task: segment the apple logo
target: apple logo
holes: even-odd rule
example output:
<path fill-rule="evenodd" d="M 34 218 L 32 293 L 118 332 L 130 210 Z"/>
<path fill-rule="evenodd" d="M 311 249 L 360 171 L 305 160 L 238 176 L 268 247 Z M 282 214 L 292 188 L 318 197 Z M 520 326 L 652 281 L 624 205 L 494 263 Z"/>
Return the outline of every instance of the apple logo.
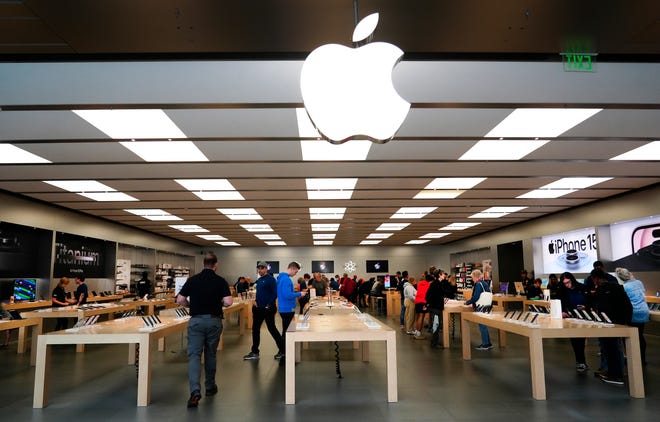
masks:
<path fill-rule="evenodd" d="M 301 73 L 301 91 L 305 108 L 313 124 L 323 137 L 333 144 L 340 144 L 351 139 L 368 139 L 377 143 L 387 142 L 393 137 L 407 116 L 411 104 L 401 98 L 393 86 L 392 71 L 403 55 L 403 50 L 391 44 L 382 42 L 374 42 L 355 48 L 351 48 L 337 44 L 327 44 L 319 47 L 312 51 L 304 62 Z M 372 34 L 378 22 L 378 14 L 374 13 L 364 18 L 356 27 L 353 34 L 353 42 L 357 43 L 366 39 Z"/>
<path fill-rule="evenodd" d="M 376 270 L 380 270 L 381 266 L 380 263 L 376 263 L 374 266 L 374 267 Z"/>
<path fill-rule="evenodd" d="M 551 241 L 548 245 L 548 250 L 550 254 L 554 254 L 555 253 L 554 249 L 554 245 Z"/>

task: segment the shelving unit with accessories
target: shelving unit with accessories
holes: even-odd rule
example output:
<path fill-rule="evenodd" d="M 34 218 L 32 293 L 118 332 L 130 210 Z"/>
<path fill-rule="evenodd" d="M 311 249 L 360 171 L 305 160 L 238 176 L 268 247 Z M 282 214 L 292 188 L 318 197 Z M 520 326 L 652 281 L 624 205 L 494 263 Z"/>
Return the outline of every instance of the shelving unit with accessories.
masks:
<path fill-rule="evenodd" d="M 115 286 L 115 293 L 120 294 L 127 293 L 130 291 L 131 279 L 131 261 L 126 259 L 116 259 Z"/>

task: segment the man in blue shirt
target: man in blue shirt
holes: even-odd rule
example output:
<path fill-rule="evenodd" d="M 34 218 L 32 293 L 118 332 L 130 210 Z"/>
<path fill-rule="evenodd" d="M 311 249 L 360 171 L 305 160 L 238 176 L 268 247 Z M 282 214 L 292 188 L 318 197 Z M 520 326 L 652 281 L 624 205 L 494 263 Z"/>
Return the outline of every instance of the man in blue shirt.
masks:
<path fill-rule="evenodd" d="M 74 294 L 76 301 L 76 305 L 83 305 L 87 303 L 88 295 L 88 287 L 85 283 L 85 277 L 81 275 L 76 277 L 75 281 L 78 286 Z"/>
<path fill-rule="evenodd" d="M 296 305 L 296 298 L 297 298 L 306 293 L 307 288 L 300 292 L 294 291 L 294 287 L 292 279 L 298 272 L 300 269 L 300 264 L 294 261 L 289 264 L 286 273 L 280 273 L 277 278 L 277 292 L 279 312 L 282 319 L 282 348 L 285 348 L 286 331 L 294 316 Z M 279 353 L 274 357 L 280 360 L 283 356 Z"/>
<path fill-rule="evenodd" d="M 255 302 L 252 309 L 253 316 L 252 337 L 253 342 L 250 353 L 244 356 L 244 360 L 259 360 L 260 331 L 262 323 L 265 321 L 268 329 L 278 348 L 278 352 L 275 356 L 275 359 L 280 359 L 284 354 L 284 346 L 282 343 L 282 338 L 275 324 L 275 315 L 277 311 L 276 305 L 277 295 L 277 283 L 273 275 L 268 273 L 268 264 L 263 261 L 259 261 L 257 265 L 257 270 L 260 277 L 256 280 L 256 295 Z"/>

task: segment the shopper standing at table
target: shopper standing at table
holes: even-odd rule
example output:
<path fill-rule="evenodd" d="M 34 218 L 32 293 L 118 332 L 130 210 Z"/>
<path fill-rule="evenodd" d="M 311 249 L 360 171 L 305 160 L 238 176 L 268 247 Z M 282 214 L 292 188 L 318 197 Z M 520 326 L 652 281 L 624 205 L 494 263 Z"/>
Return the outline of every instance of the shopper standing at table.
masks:
<path fill-rule="evenodd" d="M 148 277 L 148 272 L 143 270 L 140 280 L 137 281 L 137 294 L 140 299 L 147 297 L 151 292 L 151 288 L 152 284 Z"/>
<path fill-rule="evenodd" d="M 284 348 L 282 342 L 282 338 L 275 324 L 275 315 L 277 311 L 276 305 L 277 293 L 277 283 L 273 275 L 268 273 L 268 264 L 263 261 L 259 261 L 257 265 L 257 270 L 260 277 L 256 280 L 256 297 L 252 309 L 253 316 L 252 337 L 252 343 L 251 352 L 243 357 L 244 360 L 258 360 L 260 356 L 259 353 L 261 325 L 265 321 L 268 329 L 278 348 L 278 353 L 274 356 L 277 359 L 284 355 Z"/>
<path fill-rule="evenodd" d="M 576 309 L 583 310 L 585 307 L 587 291 L 584 285 L 577 282 L 573 274 L 569 272 L 563 272 L 560 277 L 563 287 L 559 289 L 558 297 L 561 301 L 562 307 L 562 316 L 565 318 L 570 317 L 568 312 Z M 588 366 L 586 362 L 585 351 L 586 338 L 569 338 L 570 342 L 574 352 L 576 364 L 576 369 L 578 373 L 583 373 L 588 370 Z"/>
<path fill-rule="evenodd" d="M 403 289 L 402 296 L 404 298 L 405 310 L 404 320 L 405 324 L 405 332 L 409 335 L 415 335 L 415 309 L 414 302 L 417 292 L 416 287 L 415 289 L 416 282 L 414 277 L 407 277 L 401 281 Z"/>
<path fill-rule="evenodd" d="M 646 342 L 643 335 L 645 323 L 649 321 L 650 315 L 649 308 L 645 298 L 645 289 L 643 283 L 635 278 L 633 274 L 625 268 L 616 268 L 615 272 L 618 278 L 624 283 L 623 287 L 631 302 L 633 309 L 630 325 L 638 329 L 640 348 L 640 352 L 642 365 L 646 365 Z"/>
<path fill-rule="evenodd" d="M 85 282 L 85 277 L 81 275 L 76 277 L 75 281 L 77 285 L 77 288 L 74 294 L 75 300 L 77 305 L 83 305 L 87 303 L 88 295 L 89 297 L 88 291 L 88 287 Z"/>
<path fill-rule="evenodd" d="M 397 283 L 396 289 L 400 294 L 400 315 L 399 320 L 402 330 L 406 324 L 405 319 L 405 301 L 404 294 L 403 290 L 406 283 L 409 282 L 409 275 L 408 271 L 403 271 L 403 273 L 397 271 L 396 275 Z M 406 331 L 408 330 L 406 326 Z"/>
<path fill-rule="evenodd" d="M 483 276 L 481 270 L 476 269 L 471 272 L 471 277 L 474 284 L 471 299 L 465 302 L 466 305 L 472 305 L 474 306 L 483 292 L 490 292 L 490 287 L 488 283 L 483 280 Z M 476 350 L 489 350 L 493 348 L 490 338 L 487 326 L 479 323 L 479 328 L 481 335 L 482 341 L 480 345 L 476 347 Z"/>
<path fill-rule="evenodd" d="M 315 272 L 313 275 L 313 279 L 311 283 L 311 287 L 315 288 L 315 292 L 316 296 L 326 296 L 326 292 L 328 287 L 328 283 L 324 280 L 319 272 Z"/>
<path fill-rule="evenodd" d="M 439 334 L 440 329 L 442 326 L 442 321 L 444 305 L 444 295 L 442 283 L 447 274 L 440 270 L 438 273 L 439 278 L 431 281 L 425 296 L 430 315 L 430 322 L 432 329 L 431 348 L 438 348 Z"/>
<path fill-rule="evenodd" d="M 277 278 L 277 295 L 279 312 L 282 319 L 282 328 L 281 339 L 282 347 L 274 359 L 281 359 L 284 357 L 286 332 L 294 316 L 296 305 L 296 299 L 307 293 L 306 290 L 295 292 L 292 278 L 297 274 L 301 267 L 298 262 L 294 261 L 288 264 L 287 271 L 279 274 Z"/>
<path fill-rule="evenodd" d="M 414 302 L 416 317 L 416 328 L 414 336 L 415 340 L 422 340 L 426 338 L 421 332 L 425 316 L 428 312 L 428 305 L 426 302 L 426 294 L 430 284 L 434 279 L 432 275 L 427 273 L 424 279 L 419 281 L 416 286 L 417 290 Z"/>
<path fill-rule="evenodd" d="M 607 315 L 614 324 L 630 325 L 633 310 L 631 302 L 624 289 L 621 285 L 608 282 L 605 271 L 598 269 L 594 269 L 591 273 L 591 277 L 595 285 L 595 292 L 587 298 L 587 302 L 593 310 Z M 604 382 L 617 385 L 623 385 L 623 355 L 621 342 L 620 338 L 603 337 L 599 339 L 602 346 L 602 352 L 605 358 L 607 365 L 607 371 L 598 375 Z"/>
<path fill-rule="evenodd" d="M 180 305 L 190 307 L 190 313 L 191 317 L 188 324 L 188 346 L 187 351 L 189 363 L 188 373 L 189 377 L 190 397 L 187 403 L 188 408 L 197 407 L 201 396 L 201 356 L 204 352 L 204 360 L 206 396 L 213 396 L 219 391 L 215 380 L 216 370 L 216 353 L 223 327 L 223 307 L 231 306 L 233 302 L 229 286 L 224 278 L 216 274 L 218 263 L 216 255 L 212 253 L 207 253 L 203 261 L 204 269 L 199 273 L 189 278 L 182 287 L 175 301 Z"/>
<path fill-rule="evenodd" d="M 68 306 L 73 302 L 66 298 L 66 288 L 70 281 L 67 277 L 62 277 L 53 291 L 51 301 L 55 308 Z M 62 330 L 68 328 L 68 318 L 57 318 L 56 326 L 55 327 L 55 331 Z"/>

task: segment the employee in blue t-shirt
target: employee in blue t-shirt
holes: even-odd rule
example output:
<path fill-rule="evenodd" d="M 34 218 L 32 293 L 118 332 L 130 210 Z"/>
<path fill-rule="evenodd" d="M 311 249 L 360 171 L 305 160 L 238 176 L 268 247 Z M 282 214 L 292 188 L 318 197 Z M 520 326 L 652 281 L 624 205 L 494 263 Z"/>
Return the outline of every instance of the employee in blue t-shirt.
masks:
<path fill-rule="evenodd" d="M 85 277 L 81 275 L 76 277 L 75 281 L 77 285 L 77 288 L 74 294 L 76 301 L 76 305 L 83 305 L 87 303 L 88 295 L 89 297 L 88 291 L 88 287 L 85 282 Z"/>
<path fill-rule="evenodd" d="M 277 292 L 279 312 L 282 319 L 282 348 L 285 348 L 286 332 L 294 316 L 296 305 L 296 299 L 305 294 L 307 289 L 299 292 L 294 291 L 294 287 L 292 278 L 297 274 L 300 269 L 300 264 L 294 261 L 289 264 L 286 273 L 280 273 L 277 278 Z M 279 357 L 281 360 L 282 356 Z"/>
<path fill-rule="evenodd" d="M 259 360 L 260 332 L 262 323 L 265 321 L 268 329 L 278 348 L 278 352 L 275 356 L 275 359 L 280 359 L 284 354 L 284 347 L 281 336 L 275 324 L 275 317 L 277 310 L 276 304 L 277 296 L 277 283 L 273 275 L 268 273 L 268 267 L 267 263 L 263 261 L 259 261 L 257 265 L 257 269 L 259 276 L 256 282 L 256 295 L 255 302 L 252 309 L 253 316 L 252 337 L 253 344 L 250 353 L 244 356 L 244 360 Z"/>

